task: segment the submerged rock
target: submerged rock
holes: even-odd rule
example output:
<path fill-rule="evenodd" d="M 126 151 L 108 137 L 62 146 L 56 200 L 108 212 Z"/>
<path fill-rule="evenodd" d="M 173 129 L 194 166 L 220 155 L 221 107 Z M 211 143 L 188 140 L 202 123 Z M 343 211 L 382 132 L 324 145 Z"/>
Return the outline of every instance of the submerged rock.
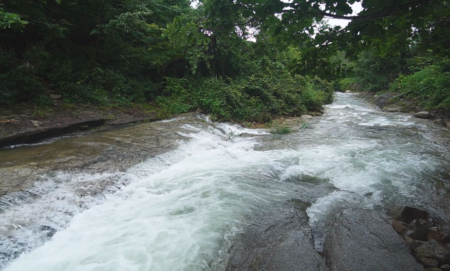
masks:
<path fill-rule="evenodd" d="M 423 269 L 409 253 L 402 239 L 389 224 L 387 219 L 380 214 L 372 211 L 359 209 L 346 209 L 336 215 L 334 226 L 329 233 L 325 240 L 324 247 L 324 254 L 330 271 L 359 271 L 363 270 L 378 271 L 392 270 L 401 271 L 418 271 Z"/>
<path fill-rule="evenodd" d="M 281 210 L 279 214 L 265 214 L 262 222 L 257 225 L 251 225 L 246 230 L 232 247 L 230 253 L 231 255 L 226 270 L 229 271 L 260 270 L 284 271 L 291 270 L 314 271 L 325 271 L 326 267 L 323 260 L 314 248 L 311 232 L 307 224 L 308 219 L 305 213 L 297 210 L 286 212 Z"/>

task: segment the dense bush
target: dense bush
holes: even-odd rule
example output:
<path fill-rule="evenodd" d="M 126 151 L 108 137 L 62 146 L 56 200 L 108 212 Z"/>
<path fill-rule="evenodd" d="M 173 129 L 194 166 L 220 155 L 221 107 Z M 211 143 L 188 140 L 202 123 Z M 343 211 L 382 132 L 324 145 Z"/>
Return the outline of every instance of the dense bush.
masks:
<path fill-rule="evenodd" d="M 170 86 L 171 94 L 158 98 L 159 105 L 171 113 L 179 113 L 198 108 L 207 113 L 211 113 L 216 120 L 232 120 L 264 122 L 271 120 L 274 116 L 289 115 L 299 115 L 308 111 L 314 111 L 321 110 L 323 105 L 332 101 L 332 87 L 330 83 L 319 79 L 285 74 L 279 78 L 274 78 L 267 75 L 259 74 L 251 77 L 225 81 L 221 78 L 207 78 L 197 84 L 189 85 L 185 82 L 177 82 L 175 89 L 172 82 Z"/>
<path fill-rule="evenodd" d="M 402 75 L 392 83 L 390 89 L 393 91 L 397 91 L 405 93 L 410 97 L 416 98 L 420 101 L 421 105 L 429 109 L 435 108 L 445 110 L 450 110 L 450 60 L 446 60 L 427 67 L 413 74 L 405 76 Z"/>

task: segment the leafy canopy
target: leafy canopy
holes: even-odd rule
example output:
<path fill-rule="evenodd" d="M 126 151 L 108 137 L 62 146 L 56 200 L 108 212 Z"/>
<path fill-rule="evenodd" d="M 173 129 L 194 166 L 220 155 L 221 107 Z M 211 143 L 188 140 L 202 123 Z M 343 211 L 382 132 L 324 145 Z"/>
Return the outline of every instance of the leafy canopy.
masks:
<path fill-rule="evenodd" d="M 411 41 L 421 45 L 424 50 L 432 48 L 436 54 L 449 55 L 450 51 L 447 45 L 450 38 L 450 3 L 445 0 L 348 0 L 293 0 L 289 1 L 279 0 L 208 0 L 204 3 L 208 6 L 210 18 L 221 18 L 220 23 L 224 26 L 238 26 L 244 24 L 248 26 L 252 26 L 276 36 L 281 40 L 297 43 L 303 42 L 314 36 L 316 41 L 314 45 L 321 46 L 333 44 L 340 50 L 345 50 L 349 53 L 356 53 L 369 46 L 375 48 L 379 54 L 385 56 L 392 52 L 409 45 Z M 345 29 L 338 27 L 330 27 L 325 31 L 318 31 L 315 24 L 325 18 L 347 19 L 351 21 Z M 357 15 L 352 15 L 353 11 L 351 5 L 360 2 L 363 10 Z"/>

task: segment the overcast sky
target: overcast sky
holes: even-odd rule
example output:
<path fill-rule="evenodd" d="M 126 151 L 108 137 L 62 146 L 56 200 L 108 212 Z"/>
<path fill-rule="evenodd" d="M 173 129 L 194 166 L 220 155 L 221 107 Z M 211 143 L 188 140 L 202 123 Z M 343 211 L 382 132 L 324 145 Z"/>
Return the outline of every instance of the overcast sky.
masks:
<path fill-rule="evenodd" d="M 338 25 L 342 27 L 348 26 L 349 20 L 337 19 L 328 19 L 328 23 L 333 26 Z M 361 3 L 359 2 L 352 5 L 353 13 L 352 15 L 357 15 L 362 9 Z"/>

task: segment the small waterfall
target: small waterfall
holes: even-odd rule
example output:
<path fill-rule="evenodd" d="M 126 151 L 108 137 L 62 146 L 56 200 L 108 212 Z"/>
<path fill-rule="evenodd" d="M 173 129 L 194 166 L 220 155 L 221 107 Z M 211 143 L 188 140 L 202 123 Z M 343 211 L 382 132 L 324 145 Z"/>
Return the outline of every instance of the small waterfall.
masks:
<path fill-rule="evenodd" d="M 289 135 L 273 135 L 264 130 L 245 129 L 237 125 L 211 122 L 207 119 L 177 119 L 161 123 L 172 126 L 179 139 L 172 150 L 145 159 L 123 170 L 99 173 L 85 172 L 53 171 L 43 175 L 32 189 L 5 196 L 0 199 L 1 220 L 0 232 L 8 238 L 2 239 L 0 258 L 6 264 L 4 270 L 62 271 L 187 270 L 224 270 L 228 257 L 228 250 L 238 234 L 259 219 L 260 210 L 268 210 L 289 201 L 297 200 L 306 204 L 305 209 L 315 236 L 316 248 L 320 250 L 330 217 L 341 208 L 362 207 L 386 210 L 396 205 L 411 204 L 433 208 L 442 212 L 450 182 L 445 172 L 449 169 L 446 147 L 439 140 L 449 135 L 447 131 L 426 121 L 413 118 L 406 114 L 391 114 L 382 112 L 356 95 L 337 93 L 335 102 L 327 107 L 324 116 L 308 120 L 308 125 L 297 124 Z"/>

